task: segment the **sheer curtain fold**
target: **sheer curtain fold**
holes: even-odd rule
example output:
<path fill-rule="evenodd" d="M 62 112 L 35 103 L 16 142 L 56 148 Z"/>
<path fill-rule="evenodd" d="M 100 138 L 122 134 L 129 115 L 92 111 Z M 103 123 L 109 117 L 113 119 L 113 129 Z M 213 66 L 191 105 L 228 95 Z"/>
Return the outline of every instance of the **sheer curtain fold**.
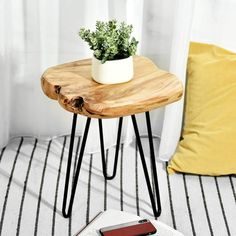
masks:
<path fill-rule="evenodd" d="M 11 34 L 10 30 L 6 27 L 6 23 L 11 24 L 11 15 L 10 6 L 6 5 L 4 1 L 0 2 L 0 71 L 1 75 L 0 82 L 1 84 L 0 89 L 0 147 L 6 145 L 9 138 L 10 119 L 10 88 L 9 90 L 10 82 L 10 70 L 11 66 L 10 53 L 10 47 L 11 47 L 10 43 L 7 39 Z M 9 12 L 8 15 L 5 10 L 6 8 Z"/>
<path fill-rule="evenodd" d="M 185 70 L 186 50 L 188 43 L 193 1 L 167 0 L 152 0 L 148 1 L 140 0 L 106 0 L 102 1 L 98 0 L 78 1 L 74 0 L 62 1 L 57 0 L 49 1 L 44 0 L 40 1 L 31 0 L 12 2 L 14 1 L 1 0 L 0 5 L 1 47 L 0 72 L 2 88 L 0 104 L 0 146 L 5 145 L 11 136 L 22 135 L 32 135 L 40 137 L 48 137 L 70 133 L 72 114 L 63 110 L 56 102 L 49 99 L 42 93 L 40 83 L 40 76 L 46 68 L 58 64 L 78 60 L 92 55 L 88 47 L 78 36 L 78 32 L 81 27 L 94 28 L 96 20 L 116 19 L 134 25 L 134 35 L 139 41 L 138 53 L 150 57 L 161 68 L 174 72 L 184 81 L 183 71 Z M 161 138 L 160 157 L 172 145 L 176 145 L 178 136 L 176 131 L 175 138 L 168 140 L 173 134 L 165 127 L 170 126 L 178 130 L 180 126 L 182 109 L 181 105 L 174 105 L 173 108 L 169 107 L 156 110 L 151 113 L 154 134 Z M 116 139 L 117 119 L 104 120 L 104 136 L 106 148 L 114 144 Z M 87 150 L 92 152 L 99 149 L 97 120 L 93 119 L 89 133 Z M 129 143 L 133 137 L 133 130 L 130 119 L 125 119 L 122 136 L 124 142 Z M 139 114 L 140 133 L 146 134 L 146 124 L 143 116 Z M 85 117 L 78 116 L 78 133 L 82 133 Z M 169 117 L 177 113 L 177 123 Z M 186 16 L 187 21 L 183 20 L 182 14 Z M 186 7 L 181 9 L 180 2 Z M 181 57 L 175 55 L 184 53 Z M 184 3 L 191 2 L 191 4 Z"/>
<path fill-rule="evenodd" d="M 194 12 L 195 18 L 194 16 L 191 38 L 191 40 L 196 41 L 213 44 L 217 45 L 236 52 L 236 32 L 235 28 L 236 16 L 235 12 L 236 8 L 236 0 L 219 0 L 215 1 L 207 0 L 205 1 L 196 1 Z"/>
<path fill-rule="evenodd" d="M 186 82 L 185 84 L 186 76 L 186 70 L 188 54 L 189 44 L 191 29 L 193 18 L 194 7 L 195 1 L 185 1 L 177 0 L 175 3 L 175 10 L 173 13 L 173 21 L 174 19 L 173 31 L 171 39 L 170 56 L 169 71 L 177 76 L 182 82 L 184 89 Z M 175 151 L 179 140 L 182 127 L 183 109 L 184 97 L 183 93 L 183 98 L 176 103 L 166 106 L 164 114 L 161 139 L 159 150 L 159 158 L 164 161 L 167 161 L 171 158 Z"/>

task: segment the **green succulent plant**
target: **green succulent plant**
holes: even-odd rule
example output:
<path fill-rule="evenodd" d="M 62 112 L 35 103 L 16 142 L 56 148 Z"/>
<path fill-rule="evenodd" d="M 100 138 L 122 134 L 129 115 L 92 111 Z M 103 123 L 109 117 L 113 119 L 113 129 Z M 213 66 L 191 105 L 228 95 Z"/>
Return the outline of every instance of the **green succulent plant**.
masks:
<path fill-rule="evenodd" d="M 135 55 L 137 48 L 138 42 L 133 36 L 131 39 L 131 34 L 133 29 L 133 25 L 127 25 L 124 21 L 118 24 L 116 20 L 111 20 L 107 22 L 97 21 L 96 24 L 96 31 L 90 31 L 89 29 L 81 28 L 79 32 L 79 36 L 86 42 L 90 45 L 90 49 L 94 51 L 94 55 L 97 59 L 101 60 L 101 63 L 105 63 L 108 60 L 114 60 L 127 58 L 130 56 Z"/>

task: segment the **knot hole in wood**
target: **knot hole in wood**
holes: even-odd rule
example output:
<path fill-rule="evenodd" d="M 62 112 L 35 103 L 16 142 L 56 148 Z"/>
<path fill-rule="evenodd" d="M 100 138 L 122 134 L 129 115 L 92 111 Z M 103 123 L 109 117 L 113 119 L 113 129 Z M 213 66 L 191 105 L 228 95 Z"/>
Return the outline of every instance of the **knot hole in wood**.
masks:
<path fill-rule="evenodd" d="M 77 108 L 78 108 L 78 110 L 82 111 L 82 108 L 84 103 L 84 99 L 82 97 L 78 97 L 74 99 L 72 105 Z"/>

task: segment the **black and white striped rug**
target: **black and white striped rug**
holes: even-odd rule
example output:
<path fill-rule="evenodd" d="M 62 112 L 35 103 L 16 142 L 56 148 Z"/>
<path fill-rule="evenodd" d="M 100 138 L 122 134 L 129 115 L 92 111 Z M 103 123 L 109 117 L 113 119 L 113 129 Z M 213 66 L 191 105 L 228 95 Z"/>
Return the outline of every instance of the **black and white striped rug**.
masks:
<path fill-rule="evenodd" d="M 69 137 L 62 137 L 49 141 L 44 141 L 31 138 L 24 138 L 20 137 L 12 140 L 6 148 L 0 150 L 0 236 L 7 236 L 19 235 L 26 236 L 37 235 L 41 236 L 54 235 L 58 236 L 72 235 L 90 221 L 99 211 L 110 208 L 122 210 L 142 216 L 152 218 L 152 211 L 140 161 L 135 144 L 127 147 L 121 146 L 118 169 L 116 179 L 105 182 L 102 175 L 100 154 L 91 154 L 84 157 L 74 204 L 72 217 L 68 220 L 62 217 L 61 211 L 66 165 L 68 151 Z M 165 173 L 166 163 L 157 163 L 162 205 L 162 214 L 159 220 L 175 228 L 187 236 L 195 235 L 200 236 L 216 235 L 221 236 L 236 235 L 236 198 L 235 194 L 236 182 L 235 176 L 215 177 L 176 174 L 169 176 Z M 108 163 L 108 169 L 111 170 L 115 150 L 112 148 L 106 151 Z M 146 158 L 149 162 L 149 157 L 147 139 L 143 137 L 143 144 L 147 147 Z M 80 139 L 76 138 L 75 156 L 78 152 Z"/>

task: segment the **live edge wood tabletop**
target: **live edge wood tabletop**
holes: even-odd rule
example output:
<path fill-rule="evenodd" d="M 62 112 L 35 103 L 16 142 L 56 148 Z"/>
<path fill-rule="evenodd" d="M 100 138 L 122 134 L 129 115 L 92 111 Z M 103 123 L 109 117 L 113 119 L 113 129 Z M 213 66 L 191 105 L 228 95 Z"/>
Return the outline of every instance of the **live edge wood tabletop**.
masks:
<path fill-rule="evenodd" d="M 132 80 L 123 84 L 109 85 L 99 84 L 92 79 L 91 74 L 91 59 L 81 60 L 60 65 L 47 69 L 42 76 L 41 81 L 43 91 L 49 98 L 57 100 L 63 108 L 71 112 L 93 118 L 111 118 L 131 115 L 148 111 L 169 104 L 178 100 L 182 97 L 183 90 L 182 83 L 172 74 L 160 69 L 148 58 L 141 56 L 134 56 L 134 76 Z"/>

